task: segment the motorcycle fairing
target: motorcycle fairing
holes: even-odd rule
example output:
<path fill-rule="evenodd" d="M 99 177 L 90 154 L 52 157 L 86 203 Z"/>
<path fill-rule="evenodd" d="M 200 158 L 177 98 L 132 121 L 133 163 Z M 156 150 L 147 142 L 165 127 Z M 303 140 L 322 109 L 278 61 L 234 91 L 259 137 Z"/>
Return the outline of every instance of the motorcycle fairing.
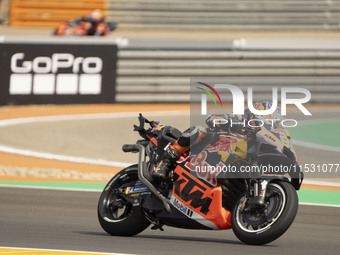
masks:
<path fill-rule="evenodd" d="M 193 176 L 185 169 L 178 165 L 174 171 L 174 184 L 171 197 L 171 201 L 176 202 L 171 204 L 176 205 L 175 208 L 187 216 L 199 223 L 212 229 L 231 229 L 231 213 L 222 207 L 222 190 L 220 186 L 213 187 L 207 185 L 199 179 Z M 177 206 L 179 202 L 181 206 Z"/>
<path fill-rule="evenodd" d="M 221 134 L 215 142 L 211 144 L 209 143 L 201 149 L 188 152 L 184 153 L 181 157 L 176 163 L 185 169 L 189 171 L 192 175 L 196 177 L 205 183 L 208 187 L 213 187 L 218 185 L 220 180 L 223 179 L 228 178 L 224 172 L 219 170 L 223 168 L 223 167 L 234 164 L 239 161 L 247 157 L 247 151 L 248 147 L 247 142 L 243 137 L 231 136 L 232 135 Z M 210 170 L 210 167 L 221 167 L 218 169 Z"/>
<path fill-rule="evenodd" d="M 210 230 L 214 229 L 214 226 L 212 222 L 210 225 L 205 225 L 201 222 L 196 220 L 195 215 L 194 213 L 191 217 L 189 217 L 181 211 L 173 204 L 171 204 L 171 213 L 169 213 L 164 210 L 160 211 L 156 216 L 163 224 L 174 227 L 188 229 L 193 229 Z"/>

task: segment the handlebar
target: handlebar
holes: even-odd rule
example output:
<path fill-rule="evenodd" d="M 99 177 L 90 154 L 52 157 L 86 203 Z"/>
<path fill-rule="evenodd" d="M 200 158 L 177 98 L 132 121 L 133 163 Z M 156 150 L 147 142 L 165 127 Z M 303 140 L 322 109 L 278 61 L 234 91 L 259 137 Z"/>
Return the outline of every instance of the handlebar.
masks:
<path fill-rule="evenodd" d="M 137 145 L 135 144 L 125 144 L 122 146 L 122 150 L 125 152 L 139 152 L 139 149 Z"/>
<path fill-rule="evenodd" d="M 163 134 L 161 135 L 163 139 L 168 140 L 166 141 L 170 142 L 174 144 L 176 141 L 176 139 L 169 136 L 165 134 Z"/>

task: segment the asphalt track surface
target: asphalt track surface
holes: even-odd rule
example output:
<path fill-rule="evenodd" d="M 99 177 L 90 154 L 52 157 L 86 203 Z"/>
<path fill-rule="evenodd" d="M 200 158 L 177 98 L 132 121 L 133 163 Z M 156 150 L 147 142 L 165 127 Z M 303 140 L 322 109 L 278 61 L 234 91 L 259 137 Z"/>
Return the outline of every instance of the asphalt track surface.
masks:
<path fill-rule="evenodd" d="M 96 212 L 97 203 L 100 193 L 93 192 L 45 190 L 0 187 L 0 246 L 34 248 L 54 249 L 136 254 L 273 254 L 337 254 L 340 249 L 340 208 L 330 207 L 308 206 L 300 205 L 296 220 L 286 234 L 272 243 L 261 247 L 244 245 L 235 237 L 232 231 L 208 231 L 184 230 L 166 227 L 164 232 L 148 229 L 134 237 L 112 237 L 105 233 L 101 228 L 98 222 Z M 125 120 L 85 121 L 77 124 L 75 122 L 55 123 L 60 126 L 51 131 L 52 137 L 46 136 L 42 138 L 44 142 L 39 145 L 38 140 L 34 143 L 36 147 L 48 145 L 48 139 L 54 140 L 54 151 L 58 141 L 62 143 L 60 149 L 68 149 L 70 154 L 75 147 L 79 147 L 79 143 L 67 144 L 72 148 L 65 148 L 65 144 L 57 139 L 58 133 L 65 135 L 65 130 L 73 130 L 76 124 L 79 136 L 91 141 L 86 146 L 82 143 L 81 152 L 74 150 L 75 154 L 79 153 L 83 156 L 92 155 L 101 145 L 105 151 L 110 144 L 112 150 L 103 156 L 110 160 L 122 159 L 119 153 L 121 143 L 134 141 L 136 137 L 128 135 L 132 132 L 129 124 L 136 123 L 135 119 L 123 119 Z M 11 133 L 16 135 L 16 141 L 20 140 L 20 133 L 18 129 L 25 130 L 22 135 L 33 140 L 44 132 L 44 123 L 39 123 L 40 130 L 33 123 L 3 128 L 1 133 L 7 132 L 5 137 L 0 137 L 0 141 L 5 142 L 10 145 L 25 147 L 25 144 L 12 144 Z M 303 161 L 338 161 L 338 152 L 321 151 L 297 146 L 298 154 Z M 328 111 L 314 110 L 312 119 L 338 119 L 340 115 L 339 111 Z M 171 123 L 183 130 L 188 124 L 183 116 L 178 118 L 162 116 L 163 122 Z M 118 126 L 128 127 L 120 132 L 113 132 Z M 33 130 L 28 137 L 27 130 Z M 93 132 L 93 128 L 97 128 L 97 132 Z M 92 151 L 85 151 L 88 147 Z M 69 137 L 75 134 L 70 132 Z M 46 131 L 51 130 L 46 126 Z"/>
<path fill-rule="evenodd" d="M 232 231 L 207 231 L 185 230 L 166 227 L 164 232 L 148 229 L 134 237 L 118 237 L 110 236 L 101 229 L 97 220 L 96 209 L 99 192 L 60 191 L 6 188 L 0 188 L 0 202 L 1 206 L 0 219 L 0 246 L 91 251 L 117 253 L 140 254 L 281 254 L 338 254 L 340 247 L 339 239 L 340 227 L 340 208 L 309 206 L 300 206 L 298 216 L 290 229 L 279 239 L 265 246 L 250 246 L 242 244 L 234 235 Z"/>

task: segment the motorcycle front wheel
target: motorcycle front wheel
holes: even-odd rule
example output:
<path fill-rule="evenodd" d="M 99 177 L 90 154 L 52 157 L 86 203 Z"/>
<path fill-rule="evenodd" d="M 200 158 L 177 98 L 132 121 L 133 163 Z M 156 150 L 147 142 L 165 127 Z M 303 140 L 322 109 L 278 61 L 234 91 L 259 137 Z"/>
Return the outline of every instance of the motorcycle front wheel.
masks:
<path fill-rule="evenodd" d="M 266 244 L 275 240 L 285 233 L 293 222 L 297 213 L 298 207 L 298 199 L 297 194 L 294 188 L 289 182 L 280 181 L 273 183 L 269 183 L 265 197 L 265 205 L 257 208 L 247 209 L 247 199 L 245 196 L 241 198 L 233 210 L 232 221 L 232 228 L 234 233 L 238 238 L 238 239 L 247 244 L 254 245 L 261 245 Z"/>
<path fill-rule="evenodd" d="M 150 223 L 143 214 L 141 206 L 133 206 L 129 201 L 125 199 L 122 192 L 127 187 L 138 185 L 140 182 L 138 178 L 138 165 L 133 165 L 121 171 L 111 179 L 104 189 L 99 199 L 98 206 L 98 218 L 101 226 L 108 234 L 116 236 L 133 236 L 145 230 L 150 224 Z"/>

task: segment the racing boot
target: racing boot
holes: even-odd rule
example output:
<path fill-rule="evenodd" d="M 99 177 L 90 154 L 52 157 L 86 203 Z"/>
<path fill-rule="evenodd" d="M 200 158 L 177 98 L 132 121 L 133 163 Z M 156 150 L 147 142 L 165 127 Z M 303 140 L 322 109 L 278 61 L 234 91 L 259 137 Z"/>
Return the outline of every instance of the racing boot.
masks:
<path fill-rule="evenodd" d="M 188 147 L 183 147 L 179 145 L 177 141 L 174 145 L 168 147 L 165 151 L 163 157 L 163 159 L 159 164 L 154 170 L 152 174 L 153 178 L 160 181 L 165 180 L 172 164 L 178 160 L 180 156 L 184 153 L 184 151 L 188 149 L 189 145 Z"/>
<path fill-rule="evenodd" d="M 176 142 L 171 146 L 166 149 L 164 154 L 163 159 L 160 163 L 154 170 L 152 175 L 154 179 L 161 180 L 165 180 L 171 165 L 178 160 L 181 155 L 190 147 L 190 141 L 193 141 L 194 144 L 200 141 L 207 135 L 207 131 L 203 128 L 198 126 L 194 126 L 186 130 Z"/>

